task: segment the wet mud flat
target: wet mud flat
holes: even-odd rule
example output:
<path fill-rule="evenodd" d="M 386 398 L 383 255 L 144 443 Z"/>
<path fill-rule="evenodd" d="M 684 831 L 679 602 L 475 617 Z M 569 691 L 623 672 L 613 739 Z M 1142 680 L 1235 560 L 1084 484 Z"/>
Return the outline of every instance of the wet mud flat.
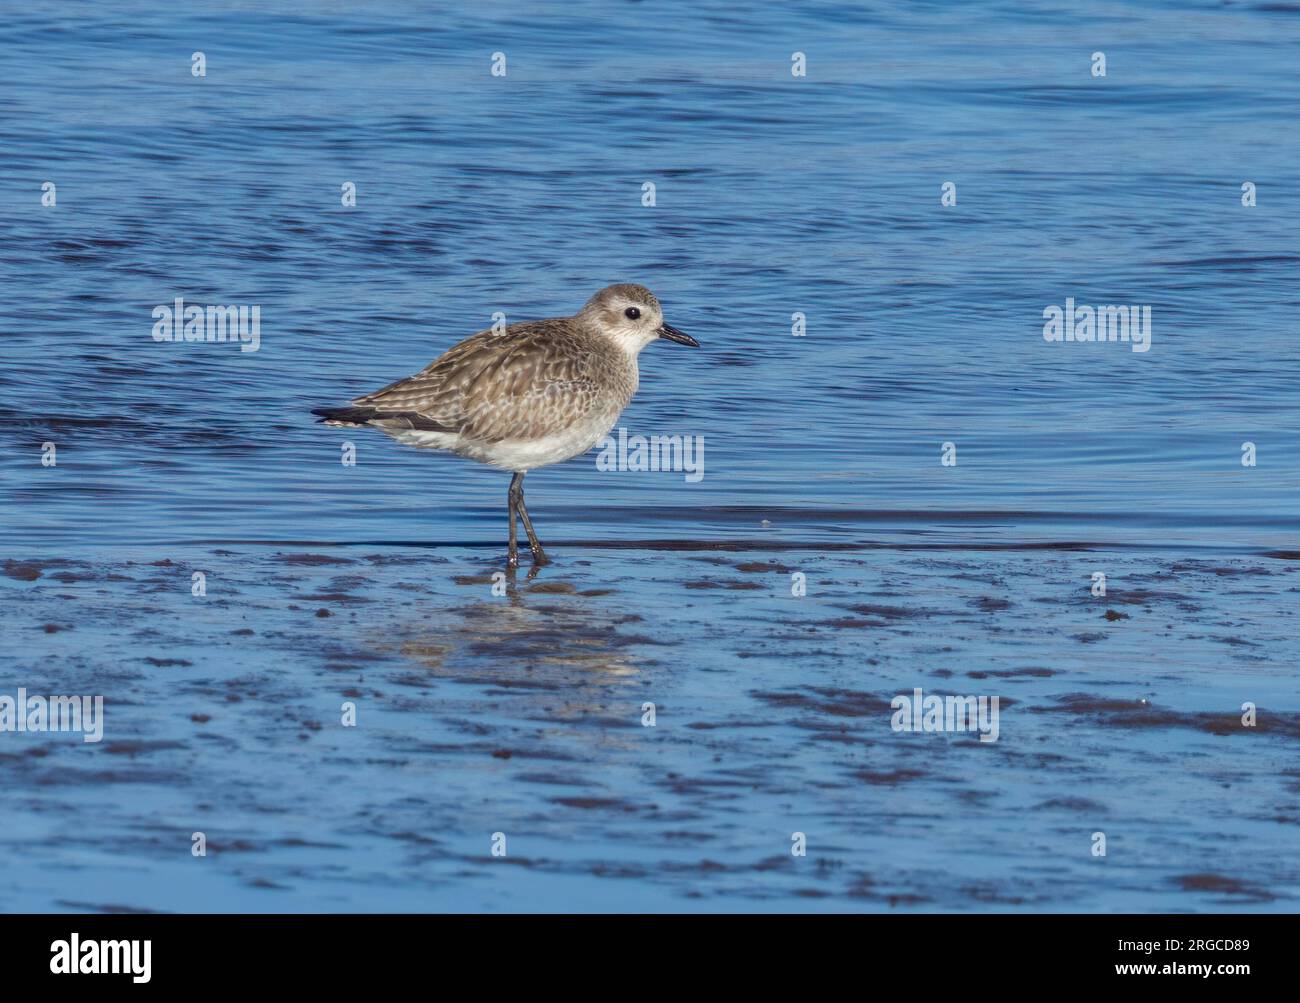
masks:
<path fill-rule="evenodd" d="M 78 734 L 0 732 L 0 901 L 8 911 L 798 910 L 873 911 L 1294 911 L 1300 898 L 1300 632 L 1296 618 L 1300 555 L 1283 551 L 1226 557 L 1092 548 L 965 550 L 561 546 L 537 577 L 502 578 L 495 551 L 369 545 L 305 547 L 237 545 L 0 558 L 0 615 L 7 654 L 0 693 L 103 695 L 103 741 L 86 744 Z M 974 731 L 895 730 L 895 697 L 998 697 L 997 741 Z M 204 833 L 207 856 L 192 855 L 193 834 Z M 1106 575 L 1106 595 L 1093 595 L 1094 573 Z"/>

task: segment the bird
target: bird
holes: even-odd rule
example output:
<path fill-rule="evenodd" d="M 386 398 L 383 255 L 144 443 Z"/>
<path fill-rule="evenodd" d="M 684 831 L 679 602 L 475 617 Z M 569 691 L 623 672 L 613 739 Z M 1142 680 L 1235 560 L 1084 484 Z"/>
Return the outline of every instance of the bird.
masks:
<path fill-rule="evenodd" d="M 639 386 L 638 354 L 650 343 L 661 339 L 698 349 L 698 340 L 665 322 L 660 301 L 645 286 L 620 282 L 599 290 L 573 316 L 521 322 L 480 331 L 461 341 L 417 373 L 353 400 L 347 406 L 313 408 L 319 422 L 332 427 L 376 427 L 401 443 L 419 448 L 444 450 L 513 473 L 507 497 L 509 528 L 507 562 L 512 569 L 518 566 L 516 515 L 522 521 L 535 567 L 550 563 L 524 506 L 523 479 L 528 471 L 567 460 L 588 451 L 611 431 Z"/>

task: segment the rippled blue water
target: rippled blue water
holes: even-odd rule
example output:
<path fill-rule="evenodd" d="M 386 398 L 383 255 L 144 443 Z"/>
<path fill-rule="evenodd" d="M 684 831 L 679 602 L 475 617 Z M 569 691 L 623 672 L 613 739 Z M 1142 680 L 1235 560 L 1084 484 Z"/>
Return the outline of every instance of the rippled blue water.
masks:
<path fill-rule="evenodd" d="M 99 754 L 29 734 L 0 750 L 6 789 L 0 898 L 28 909 L 822 908 L 1285 909 L 1300 895 L 1294 863 L 1294 574 L 1300 446 L 1296 305 L 1300 6 L 1281 3 L 808 4 L 747 10 L 730 3 L 492 3 L 458 11 L 404 3 L 164 4 L 11 4 L 0 33 L 0 605 L 21 651 L 0 691 L 105 693 L 111 734 Z M 310 413 L 414 372 L 502 311 L 511 321 L 567 314 L 611 281 L 644 282 L 703 348 L 651 345 L 623 425 L 630 433 L 703 436 L 706 475 L 598 471 L 595 452 L 528 476 L 529 508 L 558 565 L 507 598 L 493 595 L 485 572 L 504 544 L 506 475 L 466 461 L 316 424 Z M 915 687 L 1013 695 L 998 752 L 891 732 L 882 705 Z M 1152 349 L 1044 341 L 1043 309 L 1067 302 L 1151 306 Z M 175 301 L 260 307 L 260 349 L 155 342 L 153 308 Z M 484 846 L 506 828 L 526 865 L 501 878 Z M 810 832 L 819 877 L 785 859 L 792 830 Z M 1086 839 L 1102 825 L 1119 849 L 1103 879 Z M 211 829 L 215 867 L 192 865 L 188 833 Z M 1260 735 L 1236 733 L 1243 701 L 1260 704 Z M 343 699 L 360 702 L 365 727 L 339 727 Z M 641 728 L 642 700 L 661 704 L 662 727 Z M 789 596 L 793 568 L 807 571 L 807 601 Z M 1107 599 L 1087 591 L 1099 567 L 1112 576 Z M 199 571 L 213 583 L 203 602 L 189 591 Z"/>
<path fill-rule="evenodd" d="M 1296 172 L 1300 14 L 1284 4 L 1033 5 L 837 4 L 742 12 L 730 4 L 496 4 L 471 12 L 316 3 L 233 10 L 206 2 L 168 8 L 121 0 L 96 5 L 26 4 L 7 13 L 0 58 L 0 433 L 6 533 L 35 546 L 240 539 L 497 541 L 503 533 L 504 476 L 359 432 L 357 467 L 339 464 L 341 435 L 314 425 L 308 413 L 414 371 L 503 310 L 511 320 L 570 313 L 606 282 L 641 281 L 661 295 L 669 319 L 705 343 L 698 353 L 661 342 L 643 355 L 643 388 L 622 421 L 629 432 L 704 435 L 706 476 L 596 472 L 594 454 L 530 477 L 530 502 L 547 539 L 747 535 L 766 517 L 780 534 L 888 539 L 1074 539 L 1232 547 L 1293 542 L 1297 524 Z M 260 305 L 261 350 L 153 342 L 151 309 L 181 296 L 189 302 Z M 1042 310 L 1065 301 L 1151 305 L 1153 349 L 1044 342 Z M 1257 443 L 1258 467 L 1241 466 L 1242 442 Z M 940 466 L 942 442 L 957 444 L 958 466 Z M 792 52 L 807 53 L 807 77 L 791 76 Z M 45 441 L 58 446 L 57 468 L 39 465 Z M 1242 207 L 1242 182 L 1258 185 L 1258 206 Z M 942 182 L 957 184 L 957 206 L 940 205 Z M 792 313 L 807 314 L 807 337 L 791 336 Z M 339 204 L 345 181 L 357 185 L 356 208 Z M 1105 79 L 1089 72 L 1095 50 L 1107 55 Z M 44 181 L 57 184 L 57 206 L 41 206 Z M 191 75 L 193 51 L 205 52 L 207 76 Z M 489 74 L 496 51 L 507 54 L 507 76 Z M 657 185 L 657 205 L 641 206 L 643 182 Z"/>

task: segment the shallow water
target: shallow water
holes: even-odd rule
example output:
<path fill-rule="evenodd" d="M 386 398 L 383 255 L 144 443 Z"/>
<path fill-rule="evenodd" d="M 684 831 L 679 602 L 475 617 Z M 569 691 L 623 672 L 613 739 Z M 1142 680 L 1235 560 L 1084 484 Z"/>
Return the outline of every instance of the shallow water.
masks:
<path fill-rule="evenodd" d="M 8 625 L 23 640 L 22 677 L 30 692 L 107 692 L 104 742 L 94 746 L 75 736 L 5 736 L 6 820 L 3 883 L 9 908 L 271 910 L 807 909 L 1292 910 L 1298 893 L 1295 640 L 1296 560 L 1209 561 L 1065 551 L 962 553 L 683 550 L 644 560 L 579 547 L 555 567 L 493 595 L 494 562 L 471 551 L 354 547 L 296 551 L 257 548 L 5 564 L 0 589 Z M 928 693 L 999 696 L 998 741 L 983 744 L 974 733 L 905 733 L 892 730 L 890 699 L 920 687 Z M 1093 598 L 1085 585 L 1098 567 L 1109 571 L 1108 596 Z M 1248 699 L 1260 708 L 1257 726 L 1241 728 L 1239 706 Z M 808 595 L 790 595 L 791 569 L 808 574 Z M 188 594 L 194 571 L 207 575 L 207 598 Z M 208 857 L 190 856 L 192 833 L 206 834 Z M 356 727 L 341 727 L 344 702 L 357 706 Z M 791 856 L 792 834 L 806 835 L 807 856 Z M 506 856 L 491 855 L 493 833 L 504 834 Z M 1091 854 L 1096 832 L 1107 837 L 1106 857 Z"/>
<path fill-rule="evenodd" d="M 0 44 L 0 557 L 6 663 L 0 690 L 104 692 L 112 730 L 95 749 L 51 736 L 1 734 L 0 908 L 319 909 L 1294 908 L 1296 791 L 1295 552 L 1300 550 L 1295 295 L 1299 12 L 1283 4 L 839 5 L 739 13 L 729 4 L 502 4 L 464 13 L 306 2 L 273 11 L 113 1 L 80 9 L 39 2 L 8 13 Z M 308 413 L 410 374 L 501 310 L 511 320 L 566 314 L 611 281 L 644 282 L 703 349 L 655 344 L 642 357 L 642 388 L 620 422 L 630 433 L 703 436 L 705 475 L 597 470 L 595 452 L 528 477 L 529 508 L 558 565 L 506 598 L 490 594 L 505 530 L 505 475 L 366 433 L 321 428 Z M 999 742 L 891 732 L 887 701 L 915 687 L 1007 697 Z M 1067 301 L 1151 305 L 1152 349 L 1045 342 L 1042 310 Z M 155 343 L 151 310 L 174 301 L 260 305 L 260 347 Z M 1222 733 L 1245 700 L 1268 709 L 1255 733 Z M 201 863 L 187 853 L 198 828 L 220 848 Z M 1104 863 L 1086 852 L 1093 830 L 1112 834 Z M 356 730 L 336 725 L 344 699 L 362 705 Z M 486 837 L 507 831 L 511 855 L 492 859 Z M 208 598 L 189 595 L 193 569 L 209 574 Z M 1110 598 L 1089 595 L 1095 570 L 1112 579 Z M 639 726 L 642 701 L 659 703 L 659 725 Z M 794 830 L 809 833 L 808 857 L 789 856 Z M 807 53 L 808 77 L 790 76 L 793 51 Z M 1088 73 L 1095 50 L 1108 55 L 1106 79 Z M 808 597 L 789 596 L 796 570 L 808 574 Z M 1258 185 L 1258 206 L 1241 206 L 1241 182 Z"/>

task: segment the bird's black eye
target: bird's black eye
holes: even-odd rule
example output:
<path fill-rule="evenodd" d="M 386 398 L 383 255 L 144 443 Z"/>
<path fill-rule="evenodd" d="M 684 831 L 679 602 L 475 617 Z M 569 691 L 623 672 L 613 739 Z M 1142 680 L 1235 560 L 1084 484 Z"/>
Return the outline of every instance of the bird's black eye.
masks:
<path fill-rule="evenodd" d="M 628 307 L 624 312 L 626 317 L 633 320 L 638 319 L 641 315 L 640 310 L 635 307 Z"/>

